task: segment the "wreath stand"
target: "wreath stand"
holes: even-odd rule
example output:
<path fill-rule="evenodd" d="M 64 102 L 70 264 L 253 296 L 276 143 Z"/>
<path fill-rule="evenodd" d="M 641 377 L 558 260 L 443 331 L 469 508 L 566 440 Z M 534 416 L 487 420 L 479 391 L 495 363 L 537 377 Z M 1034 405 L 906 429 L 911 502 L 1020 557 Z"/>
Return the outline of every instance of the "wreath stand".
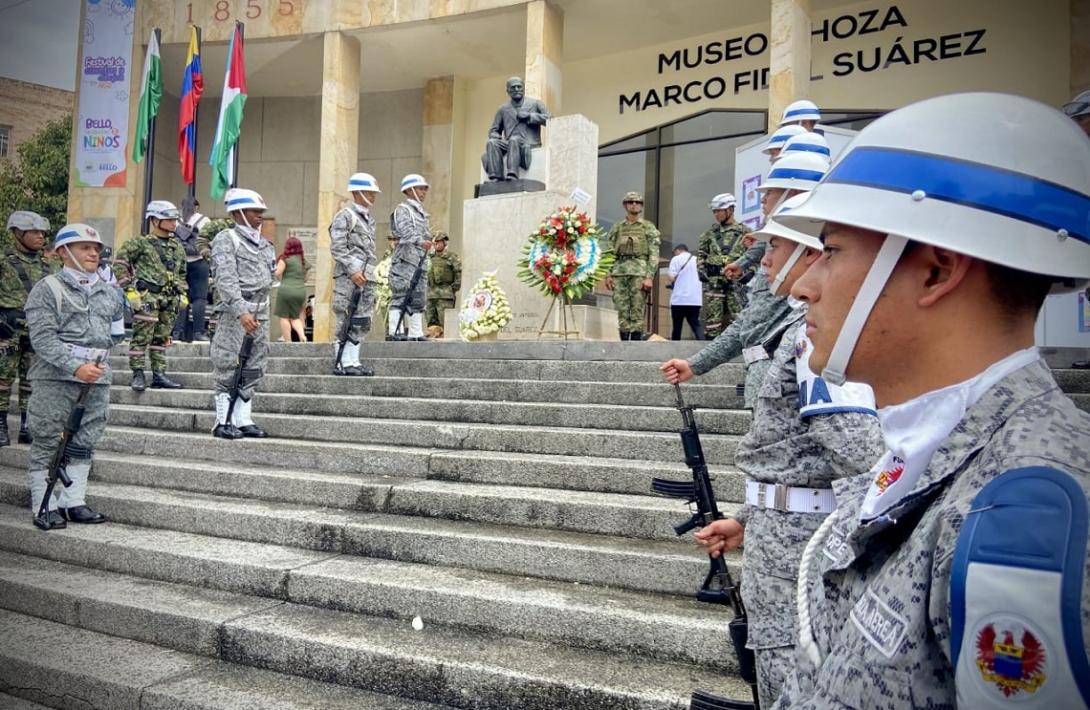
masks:
<path fill-rule="evenodd" d="M 563 294 L 555 294 L 537 334 L 538 341 L 545 335 L 554 335 L 561 336 L 566 342 L 572 336 L 579 339 L 580 334 L 572 305 Z M 554 319 L 554 330 L 545 330 L 551 315 Z M 575 330 L 569 330 L 569 325 Z M 556 308 L 559 301 L 560 307 Z M 554 307 L 556 311 L 554 316 Z"/>

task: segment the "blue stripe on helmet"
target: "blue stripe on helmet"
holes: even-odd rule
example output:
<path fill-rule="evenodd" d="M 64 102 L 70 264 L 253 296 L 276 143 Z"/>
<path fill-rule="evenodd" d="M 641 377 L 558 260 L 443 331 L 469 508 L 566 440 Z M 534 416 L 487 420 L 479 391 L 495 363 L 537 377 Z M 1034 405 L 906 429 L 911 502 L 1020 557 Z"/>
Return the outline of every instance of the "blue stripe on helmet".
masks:
<path fill-rule="evenodd" d="M 831 154 L 830 149 L 825 146 L 815 144 L 795 143 L 786 148 L 787 152 L 803 151 L 816 153 L 826 156 L 830 156 Z"/>
<path fill-rule="evenodd" d="M 785 168 L 775 168 L 769 173 L 768 180 L 779 179 L 795 179 L 806 180 L 815 182 L 820 181 L 826 173 L 819 171 Z"/>
<path fill-rule="evenodd" d="M 788 134 L 784 134 L 780 135 L 774 135 L 769 139 L 768 144 L 771 145 L 777 143 L 782 143 L 787 141 L 792 136 Z"/>
<path fill-rule="evenodd" d="M 826 182 L 852 184 L 909 194 L 921 189 L 928 198 L 957 204 L 993 213 L 1055 231 L 1063 229 L 1071 236 L 1090 245 L 1090 195 L 1028 175 L 992 166 L 941 156 L 889 148 L 862 147 L 851 151 L 831 170 Z"/>
<path fill-rule="evenodd" d="M 820 116 L 819 112 L 812 108 L 802 108 L 785 112 L 783 118 L 787 119 L 801 115 L 813 115 Z"/>
<path fill-rule="evenodd" d="M 252 198 L 245 197 L 241 198 L 238 198 L 228 201 L 226 206 L 229 207 L 240 204 L 257 204 Z"/>
<path fill-rule="evenodd" d="M 349 182 L 350 187 L 369 188 L 375 186 L 370 181 L 360 180 L 354 180 Z"/>
<path fill-rule="evenodd" d="M 69 230 L 62 232 L 56 236 L 55 241 L 56 242 L 62 241 L 63 239 L 71 237 L 79 237 L 83 236 L 77 231 L 73 230 Z"/>

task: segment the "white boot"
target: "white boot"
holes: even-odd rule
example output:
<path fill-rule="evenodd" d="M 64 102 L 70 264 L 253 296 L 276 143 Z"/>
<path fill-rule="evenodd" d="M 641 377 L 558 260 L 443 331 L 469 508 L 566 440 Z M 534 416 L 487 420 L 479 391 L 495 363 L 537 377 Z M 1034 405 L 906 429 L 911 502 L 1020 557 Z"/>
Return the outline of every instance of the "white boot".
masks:
<path fill-rule="evenodd" d="M 414 313 L 409 316 L 408 337 L 415 340 L 424 340 L 423 321 L 423 313 Z"/>
<path fill-rule="evenodd" d="M 216 437 L 230 440 L 242 438 L 242 433 L 238 431 L 236 426 L 227 421 L 227 414 L 230 407 L 230 395 L 227 393 L 216 393 L 214 398 L 216 414 L 216 423 L 211 433 Z M 232 413 L 232 419 L 236 418 L 241 399 L 236 402 L 235 409 Z"/>
<path fill-rule="evenodd" d="M 360 365 L 359 355 L 360 347 L 358 343 L 348 342 L 345 347 L 344 357 L 342 359 L 345 367 L 359 367 Z"/>
<path fill-rule="evenodd" d="M 226 424 L 227 413 L 230 406 L 230 397 L 228 393 L 217 393 L 214 397 L 216 416 L 216 426 Z"/>
<path fill-rule="evenodd" d="M 263 438 L 268 435 L 264 430 L 256 426 L 252 418 L 252 398 L 248 401 L 244 400 L 240 397 L 236 403 L 232 418 L 234 426 L 246 437 L 259 438 Z"/>
<path fill-rule="evenodd" d="M 54 490 L 60 492 L 57 498 L 57 505 L 61 508 L 69 508 L 87 505 L 85 499 L 91 464 L 90 460 L 82 460 L 77 463 L 71 463 L 67 466 L 66 470 L 72 482 L 71 486 L 63 487 L 59 481 Z"/>
<path fill-rule="evenodd" d="M 47 481 L 48 471 L 44 469 L 29 470 L 28 477 L 29 485 L 31 496 L 31 513 L 36 516 L 40 507 L 47 488 Z M 58 488 L 64 486 L 58 481 L 54 489 L 54 495 L 51 495 L 48 507 L 50 511 L 56 510 L 58 506 L 56 494 Z"/>
<path fill-rule="evenodd" d="M 398 309 L 390 308 L 388 318 L 388 335 L 392 338 L 398 335 L 397 328 L 398 324 L 401 319 L 401 311 Z"/>

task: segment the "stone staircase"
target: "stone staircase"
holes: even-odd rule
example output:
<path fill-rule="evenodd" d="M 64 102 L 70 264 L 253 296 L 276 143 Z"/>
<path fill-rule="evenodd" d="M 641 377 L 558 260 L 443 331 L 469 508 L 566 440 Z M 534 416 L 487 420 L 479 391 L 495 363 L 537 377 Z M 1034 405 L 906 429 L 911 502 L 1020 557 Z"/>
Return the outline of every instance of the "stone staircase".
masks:
<path fill-rule="evenodd" d="M 697 344 L 507 343 L 472 345 L 443 343 L 367 343 L 364 354 L 377 370 L 374 378 L 333 378 L 328 346 L 277 344 L 254 413 L 271 438 L 230 442 L 213 439 L 208 346 L 181 345 L 171 350 L 171 375 L 187 389 L 132 393 L 124 360 L 117 357 L 110 426 L 96 453 L 90 503 L 111 517 L 111 524 L 42 533 L 30 525 L 25 478 L 26 446 L 0 448 L 0 693 L 0 709 L 41 707 L 162 709 L 311 708 L 684 709 L 696 687 L 748 699 L 748 688 L 738 680 L 727 629 L 731 611 L 691 599 L 707 568 L 706 555 L 671 529 L 688 514 L 682 502 L 649 495 L 651 476 L 690 477 L 681 461 L 672 389 L 661 381 L 656 364 L 674 354 L 688 354 Z M 684 390 L 696 406 L 706 453 L 725 513 L 741 501 L 742 478 L 732 465 L 734 447 L 750 421 L 734 391 L 741 367 L 728 364 Z M 1090 383 L 1086 372 L 1058 371 L 1062 383 L 1088 406 Z"/>

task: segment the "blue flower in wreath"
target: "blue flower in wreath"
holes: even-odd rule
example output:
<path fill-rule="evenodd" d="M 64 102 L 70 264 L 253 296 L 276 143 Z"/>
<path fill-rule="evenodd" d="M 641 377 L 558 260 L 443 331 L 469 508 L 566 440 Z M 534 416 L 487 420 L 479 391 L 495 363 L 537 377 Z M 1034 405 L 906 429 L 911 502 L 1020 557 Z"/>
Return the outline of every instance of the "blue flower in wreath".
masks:
<path fill-rule="evenodd" d="M 601 256 L 600 247 L 597 240 L 589 237 L 582 237 L 573 244 L 573 246 L 578 265 L 574 275 L 577 282 L 582 280 L 595 272 L 598 268 Z"/>

